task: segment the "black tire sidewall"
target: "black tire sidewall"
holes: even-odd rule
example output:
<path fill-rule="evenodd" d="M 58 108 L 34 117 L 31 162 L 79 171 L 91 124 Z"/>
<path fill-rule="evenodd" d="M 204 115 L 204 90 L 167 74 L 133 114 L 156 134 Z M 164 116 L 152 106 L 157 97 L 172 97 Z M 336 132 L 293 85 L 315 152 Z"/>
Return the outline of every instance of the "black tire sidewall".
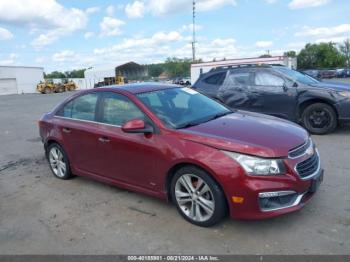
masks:
<path fill-rule="evenodd" d="M 56 178 L 64 180 L 70 179 L 72 176 L 71 170 L 70 167 L 70 163 L 66 153 L 64 149 L 57 143 L 53 143 L 48 146 L 46 155 L 49 165 L 51 171 Z M 66 164 L 66 172 L 64 176 L 62 177 L 57 176 L 54 172 L 51 166 L 50 160 L 49 159 L 49 155 L 52 148 L 54 148 L 54 147 L 59 149 L 63 155 L 64 161 Z"/>
<path fill-rule="evenodd" d="M 172 179 L 170 187 L 171 193 L 171 198 L 172 202 L 176 205 L 178 211 L 184 219 L 195 225 L 203 227 L 209 227 L 214 225 L 221 221 L 227 212 L 227 207 L 225 198 L 224 194 L 221 189 L 217 182 L 209 175 L 201 169 L 194 166 L 187 166 L 182 168 L 177 171 Z M 210 219 L 206 221 L 201 222 L 193 220 L 183 213 L 181 209 L 176 200 L 175 193 L 175 186 L 178 179 L 185 174 L 192 174 L 199 177 L 205 181 L 211 190 L 213 194 L 215 205 L 214 213 Z"/>
<path fill-rule="evenodd" d="M 324 103 L 316 103 L 309 106 L 303 111 L 302 116 L 302 123 L 305 128 L 312 134 L 321 135 L 333 132 L 337 126 L 338 125 L 337 116 L 335 110 L 330 106 Z M 328 127 L 320 128 L 313 128 L 309 121 L 309 116 L 312 111 L 316 110 L 317 109 L 321 109 L 327 111 L 331 118 L 331 122 L 329 126 Z"/>

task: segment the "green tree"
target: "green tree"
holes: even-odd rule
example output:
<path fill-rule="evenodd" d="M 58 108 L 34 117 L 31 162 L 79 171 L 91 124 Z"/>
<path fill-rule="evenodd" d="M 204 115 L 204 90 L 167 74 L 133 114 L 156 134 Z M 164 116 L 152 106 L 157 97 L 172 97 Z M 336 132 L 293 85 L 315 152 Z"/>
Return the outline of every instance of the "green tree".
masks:
<path fill-rule="evenodd" d="M 350 67 L 350 39 L 346 39 L 342 45 L 340 45 L 340 49 L 343 55 L 345 56 L 346 60 L 347 66 Z"/>
<path fill-rule="evenodd" d="M 79 69 L 77 70 L 67 71 L 63 73 L 63 72 L 58 71 L 54 71 L 48 74 L 44 73 L 44 77 L 48 79 L 57 78 L 57 79 L 68 78 L 84 78 L 84 73 L 86 69 Z"/>
<path fill-rule="evenodd" d="M 54 78 L 66 78 L 66 75 L 63 73 L 58 71 L 54 71 L 48 74 L 46 74 L 45 78 L 49 79 Z"/>
<path fill-rule="evenodd" d="M 297 55 L 295 51 L 292 50 L 284 52 L 284 56 L 290 57 L 294 58 L 298 56 Z"/>
<path fill-rule="evenodd" d="M 79 70 L 74 70 L 65 72 L 66 77 L 69 78 L 84 78 L 84 73 L 86 69 L 77 69 Z"/>
<path fill-rule="evenodd" d="M 345 62 L 345 58 L 337 48 L 335 43 L 330 42 L 328 43 L 311 44 L 309 43 L 303 48 L 298 55 L 298 67 L 302 69 L 307 69 L 320 68 L 318 69 L 327 68 L 333 68 L 340 67 L 344 66 Z"/>
<path fill-rule="evenodd" d="M 174 57 L 170 58 L 167 58 L 164 64 L 164 67 L 171 77 L 174 77 L 179 76 L 186 77 L 190 75 L 190 68 L 192 61 L 192 59 L 185 58 L 183 59 L 182 59 Z"/>
<path fill-rule="evenodd" d="M 148 69 L 148 73 L 150 77 L 159 77 L 159 75 L 160 75 L 165 71 L 165 67 L 164 64 L 160 63 L 156 64 L 151 64 L 147 65 Z"/>

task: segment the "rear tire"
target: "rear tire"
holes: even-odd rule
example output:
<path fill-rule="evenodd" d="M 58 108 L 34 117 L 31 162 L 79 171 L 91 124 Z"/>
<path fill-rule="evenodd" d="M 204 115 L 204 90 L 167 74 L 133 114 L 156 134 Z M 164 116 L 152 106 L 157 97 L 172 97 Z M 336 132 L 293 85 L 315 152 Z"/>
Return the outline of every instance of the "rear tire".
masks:
<path fill-rule="evenodd" d="M 217 182 L 204 171 L 194 166 L 187 166 L 178 170 L 173 177 L 171 184 L 171 197 L 177 208 L 179 213 L 189 222 L 198 226 L 205 227 L 209 227 L 221 221 L 227 212 L 226 200 L 223 192 Z"/>
<path fill-rule="evenodd" d="M 323 103 L 316 103 L 308 106 L 302 113 L 302 118 L 301 116 L 303 126 L 312 134 L 321 135 L 333 132 L 336 128 L 338 124 L 336 111 L 332 107 L 327 104 Z"/>
<path fill-rule="evenodd" d="M 64 180 L 70 179 L 73 176 L 71 172 L 69 160 L 64 150 L 60 145 L 56 143 L 53 143 L 48 146 L 47 151 L 47 157 L 50 167 L 51 170 L 55 177 Z"/>

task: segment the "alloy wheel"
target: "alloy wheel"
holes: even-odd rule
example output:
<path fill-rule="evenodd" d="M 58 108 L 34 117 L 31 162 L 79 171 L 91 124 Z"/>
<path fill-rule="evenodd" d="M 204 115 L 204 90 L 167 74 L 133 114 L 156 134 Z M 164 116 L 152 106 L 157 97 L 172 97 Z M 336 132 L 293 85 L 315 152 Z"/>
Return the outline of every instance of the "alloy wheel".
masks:
<path fill-rule="evenodd" d="M 49 159 L 50 165 L 53 171 L 56 176 L 62 178 L 66 175 L 67 167 L 63 154 L 60 149 L 56 147 L 52 147 L 49 153 Z"/>
<path fill-rule="evenodd" d="M 212 191 L 205 181 L 199 177 L 195 175 L 191 174 L 184 174 L 176 181 L 175 188 L 175 194 L 176 200 L 180 208 L 185 215 L 191 219 L 195 221 L 202 222 L 209 220 L 213 216 L 215 209 L 215 202 Z"/>
<path fill-rule="evenodd" d="M 317 111 L 316 109 L 311 112 L 310 111 L 309 120 L 311 125 L 315 128 L 322 128 L 330 125 L 330 118 L 331 118 L 329 114 L 326 110 L 322 109 L 318 109 Z"/>

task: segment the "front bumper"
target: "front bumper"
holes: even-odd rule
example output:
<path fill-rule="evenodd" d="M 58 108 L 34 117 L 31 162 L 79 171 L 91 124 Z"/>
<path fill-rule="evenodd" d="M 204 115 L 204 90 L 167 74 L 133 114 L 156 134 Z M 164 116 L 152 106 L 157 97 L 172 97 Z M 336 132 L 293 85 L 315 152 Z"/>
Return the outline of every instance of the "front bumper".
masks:
<path fill-rule="evenodd" d="M 308 156 L 304 156 L 304 158 L 286 160 L 286 164 L 289 170 L 287 174 L 273 177 L 256 177 L 244 175 L 244 179 L 240 183 L 240 185 L 235 185 L 229 193 L 231 201 L 232 196 L 238 196 L 244 199 L 241 204 L 230 201 L 230 217 L 237 219 L 262 219 L 274 217 L 293 212 L 302 208 L 314 196 L 323 180 L 324 171 L 321 167 L 321 163 L 314 174 L 306 179 L 302 179 L 295 171 L 295 165 L 299 162 L 305 160 Z"/>

